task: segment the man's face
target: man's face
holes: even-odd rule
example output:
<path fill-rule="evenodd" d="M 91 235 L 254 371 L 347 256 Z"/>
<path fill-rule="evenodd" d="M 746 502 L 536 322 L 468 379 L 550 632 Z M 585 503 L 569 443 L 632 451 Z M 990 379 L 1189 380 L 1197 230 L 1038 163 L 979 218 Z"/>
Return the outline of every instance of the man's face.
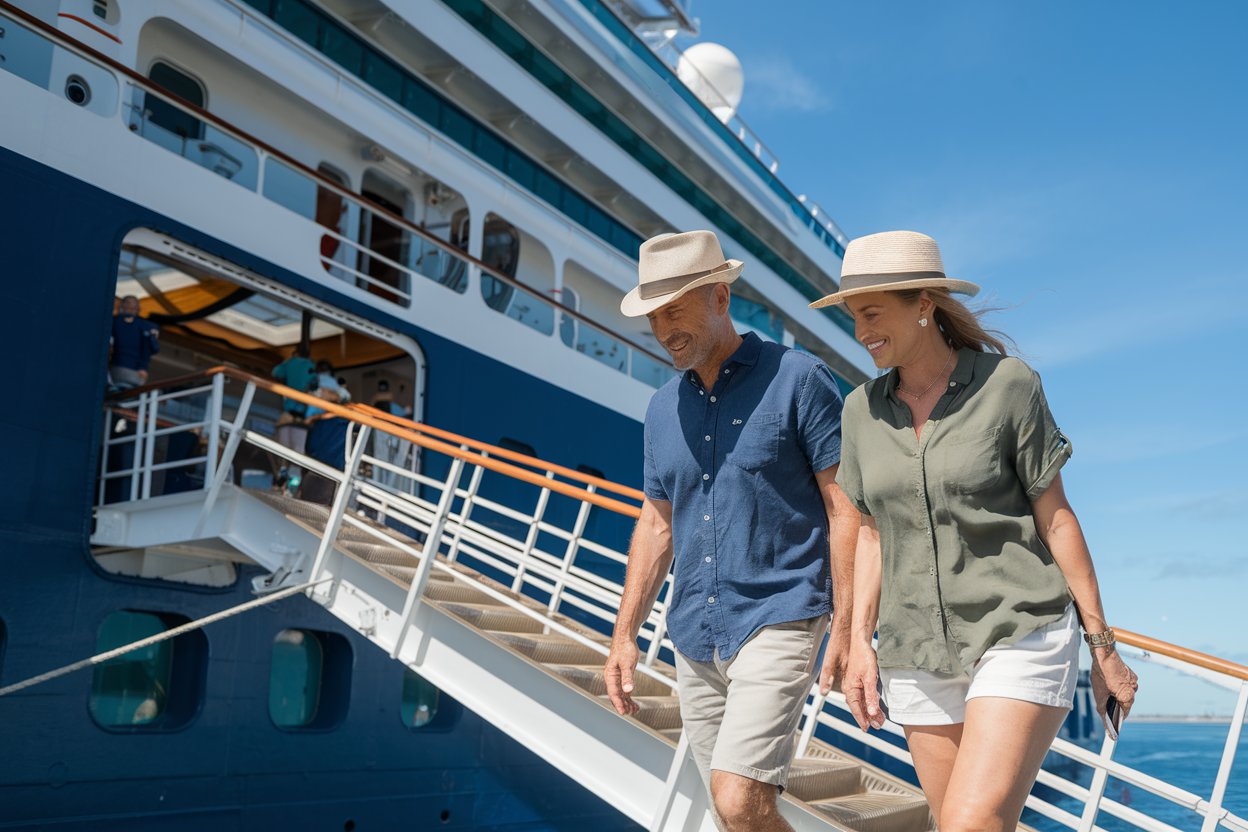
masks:
<path fill-rule="evenodd" d="M 139 301 L 133 297 L 127 297 L 122 300 L 120 306 L 120 314 L 124 317 L 131 318 L 135 317 L 139 314 L 140 308 Z"/>
<path fill-rule="evenodd" d="M 721 284 L 696 288 L 677 300 L 663 306 L 647 315 L 654 336 L 671 357 L 674 365 L 679 370 L 685 370 L 700 365 L 708 359 L 714 348 L 715 298 Z"/>

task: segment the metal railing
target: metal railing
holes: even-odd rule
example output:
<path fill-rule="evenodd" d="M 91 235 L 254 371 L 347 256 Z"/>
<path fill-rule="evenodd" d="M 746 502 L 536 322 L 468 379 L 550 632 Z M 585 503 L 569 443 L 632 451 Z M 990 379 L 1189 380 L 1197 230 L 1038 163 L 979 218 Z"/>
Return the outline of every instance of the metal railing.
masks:
<path fill-rule="evenodd" d="M 117 109 L 110 117 L 125 125 L 125 129 L 305 218 L 315 255 L 329 276 L 371 291 L 377 304 L 410 307 L 421 286 L 437 284 L 452 291 L 439 298 L 441 303 L 474 302 L 488 306 L 478 291 L 474 301 L 452 299 L 451 294 L 464 294 L 468 285 L 479 285 L 479 275 L 488 275 L 549 312 L 556 325 L 540 331 L 548 337 L 559 339 L 559 322 L 568 319 L 599 334 L 602 342 L 619 345 L 622 355 L 613 362 L 597 361 L 657 389 L 675 373 L 668 358 L 474 257 L 403 216 L 362 198 L 330 177 L 204 109 L 181 100 L 123 64 L 84 45 L 9 3 L 0 0 L 0 20 L 43 41 L 52 52 L 66 52 L 88 62 L 120 86 Z M 364 217 L 376 217 L 400 228 L 408 255 L 404 262 L 385 255 L 335 229 L 314 221 L 316 199 L 324 192 L 338 197 L 362 228 Z M 148 104 L 149 95 L 184 115 L 199 130 L 195 136 L 181 135 L 153 121 Z M 377 264 L 400 276 L 397 286 L 369 273 L 369 264 Z M 328 240 L 339 250 L 331 255 L 321 247 Z M 0 70 L 18 71 L 0 61 Z M 365 87 L 359 87 L 362 94 L 374 97 Z"/>
<path fill-rule="evenodd" d="M 606 657 L 609 649 L 601 635 L 611 632 L 623 587 L 590 565 L 578 564 L 578 556 L 587 552 L 621 568 L 627 554 L 586 536 L 586 527 L 594 510 L 636 519 L 643 494 L 636 489 L 361 405 L 336 405 L 239 371 L 221 368 L 113 396 L 106 411 L 109 422 L 130 419 L 136 431 L 120 439 L 105 434 L 100 499 L 104 503 L 104 483 L 115 480 L 126 485 L 122 499 L 156 497 L 155 478 L 176 465 L 204 465 L 202 517 L 209 514 L 242 442 L 250 444 L 332 481 L 335 493 L 321 545 L 304 579 L 317 581 L 344 523 L 412 556 L 416 564 L 402 614 L 406 625 L 413 620 L 432 570 L 438 570 Z M 1043 769 L 1026 807 L 1068 829 L 1091 832 L 1101 813 L 1148 832 L 1178 832 L 1176 827 L 1106 794 L 1109 777 L 1194 813 L 1208 832 L 1219 826 L 1234 832 L 1248 832 L 1248 822 L 1223 804 L 1248 706 L 1248 667 L 1119 629 L 1118 640 L 1123 649 L 1237 692 L 1237 700 L 1212 790 L 1202 796 L 1112 759 L 1117 742 L 1107 739 L 1097 752 L 1058 738 L 1051 752 L 1092 773 L 1087 786 L 1077 777 Z M 250 407 L 258 390 L 317 405 L 350 425 L 342 463 L 326 463 L 294 452 L 248 426 Z M 843 735 L 907 766 L 914 766 L 898 726 L 888 723 L 882 733 L 864 734 L 849 717 L 843 695 L 822 696 L 813 686 L 805 709 L 796 754 L 803 757 L 818 730 Z M 660 651 L 671 650 L 664 619 L 672 581 L 670 573 L 640 632 L 646 651 L 639 671 L 675 688 Z M 381 433 L 419 447 L 426 470 L 435 456 L 448 465 L 444 478 L 402 468 L 368 452 L 369 436 Z M 482 494 L 483 477 L 489 472 L 538 488 L 532 509 L 520 509 Z M 160 439 L 181 430 L 200 433 L 205 452 L 174 463 L 153 453 Z M 455 562 L 491 570 L 515 591 L 537 601 L 531 604 L 456 571 Z M 410 528 L 410 542 L 401 541 L 349 509 L 360 509 Z M 572 522 L 563 525 L 548 518 L 552 499 L 569 499 L 575 510 Z M 180 405 L 202 396 L 201 413 L 187 413 Z M 116 466 L 118 449 L 128 447 L 131 464 Z M 227 396 L 226 383 L 244 385 L 238 398 Z M 541 544 L 544 539 L 558 541 L 562 550 Z M 387 483 L 379 482 L 378 470 L 391 475 Z M 583 628 L 555 615 L 589 623 Z"/>

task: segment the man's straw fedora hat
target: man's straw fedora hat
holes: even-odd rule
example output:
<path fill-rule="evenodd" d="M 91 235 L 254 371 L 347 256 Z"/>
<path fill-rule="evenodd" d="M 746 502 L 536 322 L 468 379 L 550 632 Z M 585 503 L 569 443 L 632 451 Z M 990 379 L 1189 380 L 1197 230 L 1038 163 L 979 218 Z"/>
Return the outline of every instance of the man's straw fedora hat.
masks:
<path fill-rule="evenodd" d="M 644 242 L 640 247 L 639 260 L 639 285 L 626 294 L 619 305 L 624 316 L 635 317 L 646 315 L 664 305 L 676 300 L 694 288 L 715 283 L 731 283 L 737 279 L 743 268 L 742 261 L 725 259 L 717 237 L 710 231 L 699 230 L 680 233 L 659 235 Z"/>
<path fill-rule="evenodd" d="M 850 242 L 843 258 L 839 291 L 810 304 L 813 309 L 841 303 L 848 297 L 871 292 L 929 288 L 945 288 L 952 292 L 975 295 L 980 287 L 973 283 L 946 277 L 939 249 L 935 240 L 926 235 L 911 231 L 890 231 L 860 237 Z"/>

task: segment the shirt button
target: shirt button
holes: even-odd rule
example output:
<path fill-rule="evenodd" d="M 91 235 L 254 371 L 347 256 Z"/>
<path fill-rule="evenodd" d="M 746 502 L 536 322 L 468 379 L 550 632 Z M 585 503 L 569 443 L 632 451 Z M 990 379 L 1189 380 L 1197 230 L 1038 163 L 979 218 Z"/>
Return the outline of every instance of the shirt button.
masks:
<path fill-rule="evenodd" d="M 708 521 L 711 519 L 709 514 L 705 514 L 703 519 L 705 520 L 703 521 Z"/>
<path fill-rule="evenodd" d="M 729 374 L 732 371 L 729 369 L 725 369 L 724 372 L 725 375 Z"/>
<path fill-rule="evenodd" d="M 952 381 L 949 383 L 949 387 L 956 387 L 956 382 Z"/>
<path fill-rule="evenodd" d="M 705 391 L 703 390 L 699 390 L 699 394 L 701 395 L 705 395 Z"/>
<path fill-rule="evenodd" d="M 703 478 L 704 482 L 706 480 L 709 480 L 709 474 L 703 474 L 702 478 Z"/>
<path fill-rule="evenodd" d="M 709 556 L 707 556 L 703 559 L 706 563 L 710 563 L 713 559 Z"/>
<path fill-rule="evenodd" d="M 716 600 L 714 596 L 710 596 L 708 599 L 708 604 L 714 604 Z"/>
<path fill-rule="evenodd" d="M 713 396 L 711 396 L 710 399 L 710 401 L 714 403 L 715 402 L 717 401 L 717 397 Z"/>
<path fill-rule="evenodd" d="M 709 441 L 711 440 L 711 436 L 709 435 L 707 435 L 704 437 L 705 441 Z"/>

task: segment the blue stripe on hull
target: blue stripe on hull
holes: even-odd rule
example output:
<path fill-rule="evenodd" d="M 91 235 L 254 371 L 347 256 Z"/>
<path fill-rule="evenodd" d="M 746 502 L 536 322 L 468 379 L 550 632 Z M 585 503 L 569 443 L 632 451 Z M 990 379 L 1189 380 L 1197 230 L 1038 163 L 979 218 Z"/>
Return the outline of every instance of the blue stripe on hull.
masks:
<path fill-rule="evenodd" d="M 0 700 L 0 828 L 168 830 L 333 829 L 635 829 L 633 824 L 467 710 L 446 732 L 409 732 L 399 721 L 403 669 L 318 607 L 295 598 L 206 628 L 209 650 L 206 696 L 199 715 L 183 730 L 167 733 L 110 733 L 96 726 L 86 709 L 92 674 L 80 672 Z M 427 422 L 491 441 L 507 436 L 531 443 L 544 457 L 571 465 L 588 464 L 623 482 L 640 481 L 640 424 L 450 341 L 373 311 L 320 285 L 0 148 L 0 247 L 8 306 L 7 337 L 18 353 L 8 361 L 8 406 L 0 412 L 0 433 L 5 441 L 0 477 L 0 616 L 7 631 L 0 680 L 7 684 L 93 654 L 100 621 L 118 609 L 165 611 L 195 618 L 247 599 L 248 568 L 236 586 L 225 590 L 188 589 L 103 575 L 86 552 L 116 261 L 122 238 L 134 227 L 151 227 L 418 340 L 428 360 Z M 275 729 L 268 717 L 269 658 L 274 634 L 287 626 L 327 630 L 347 636 L 355 653 L 351 703 L 344 725 L 328 733 L 287 733 Z M 627 535 L 627 523 L 604 516 L 602 533 L 618 545 Z"/>

